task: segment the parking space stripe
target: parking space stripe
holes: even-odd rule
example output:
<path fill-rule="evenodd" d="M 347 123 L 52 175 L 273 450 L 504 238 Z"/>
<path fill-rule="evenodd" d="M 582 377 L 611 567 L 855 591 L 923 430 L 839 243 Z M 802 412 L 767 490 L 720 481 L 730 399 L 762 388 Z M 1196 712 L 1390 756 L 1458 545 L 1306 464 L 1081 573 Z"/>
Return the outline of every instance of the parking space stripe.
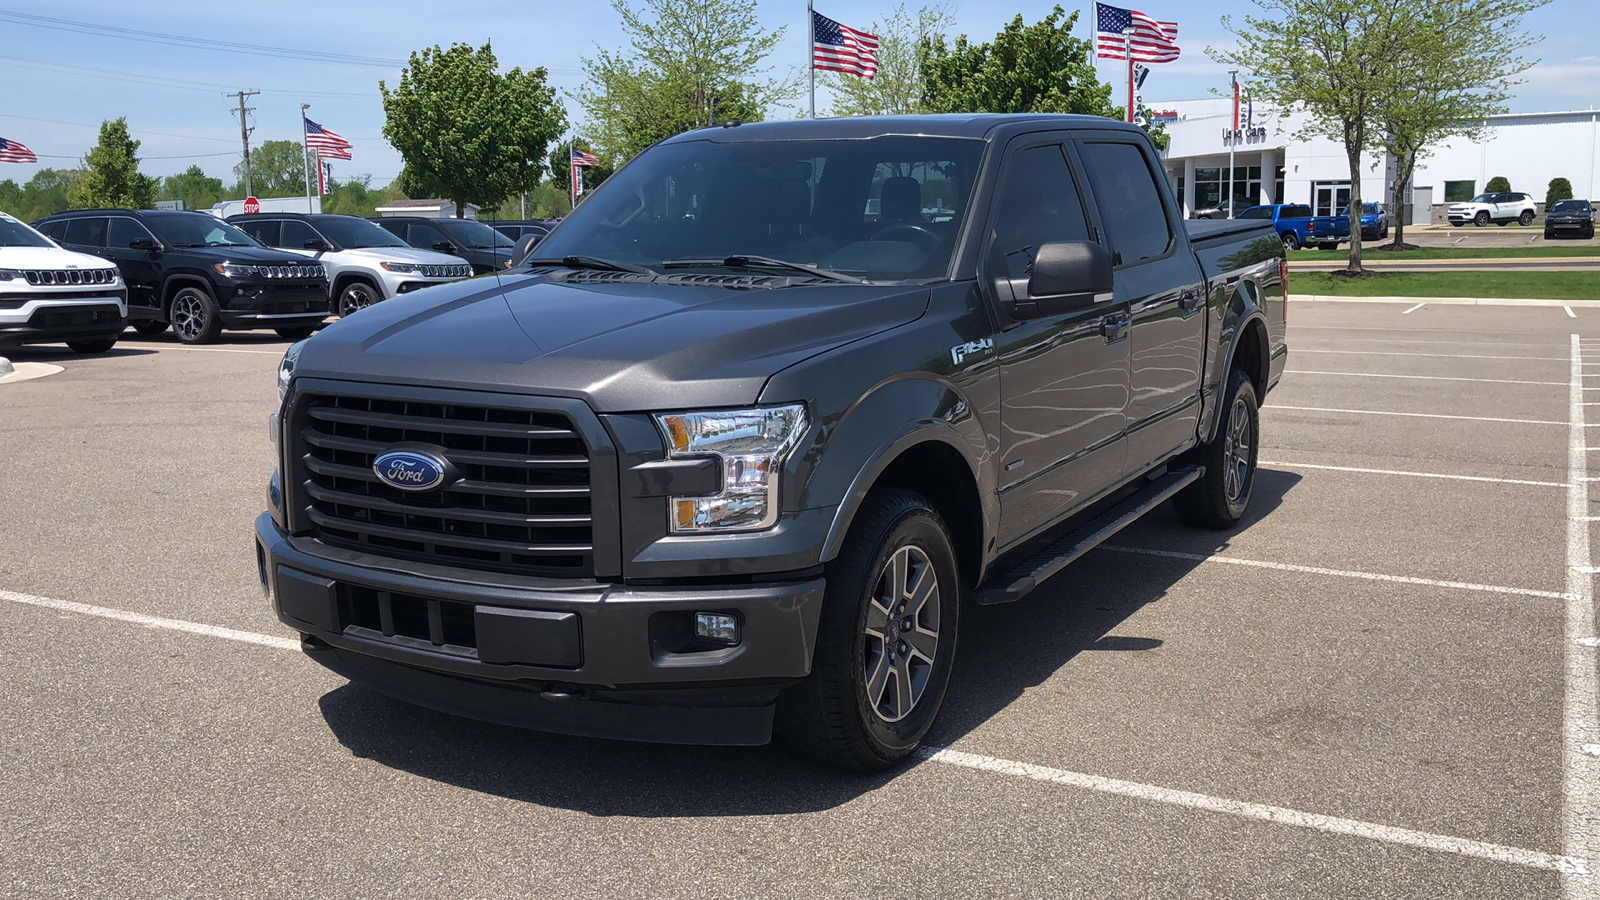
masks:
<path fill-rule="evenodd" d="M 1373 840 L 1555 872 L 1588 874 L 1586 860 L 1444 835 L 1184 791 L 930 746 L 915 751 L 919 758 L 940 763 L 1148 801 L 1336 834 Z"/>
<path fill-rule="evenodd" d="M 143 349 L 150 349 L 158 352 L 175 351 L 225 353 L 248 354 L 283 356 L 284 350 L 257 350 L 238 348 L 197 347 L 161 345 L 141 347 Z M 128 345 L 132 347 L 137 345 Z"/>
<path fill-rule="evenodd" d="M 1567 357 L 1541 356 L 1537 357 L 1441 353 L 1394 352 L 1390 351 L 1310 349 L 1296 347 L 1294 352 L 1298 354 L 1331 354 L 1369 356 L 1376 355 L 1389 356 L 1422 357 L 1474 360 L 1554 361 L 1567 362 Z"/>
<path fill-rule="evenodd" d="M 1103 545 L 1100 549 L 1116 552 L 1168 558 L 1205 563 L 1225 564 L 1282 571 L 1384 582 L 1448 588 L 1472 591 L 1560 600 L 1569 599 L 1567 593 L 1377 573 L 1301 565 L 1119 545 Z"/>
<path fill-rule="evenodd" d="M 1426 418 L 1520 424 L 1553 425 L 1568 425 L 1566 421 L 1454 415 L 1388 411 L 1288 406 L 1274 403 L 1265 408 L 1302 411 Z"/>
<path fill-rule="evenodd" d="M 279 649 L 299 649 L 300 641 L 193 622 L 151 616 L 131 611 L 0 590 L 0 600 L 78 614 L 122 621 L 154 628 L 190 633 Z"/>
<path fill-rule="evenodd" d="M 1270 465 L 1293 469 L 1303 469 L 1324 470 L 1368 474 L 1430 478 L 1453 480 L 1564 488 L 1569 487 L 1568 483 L 1531 480 L 1508 479 L 1492 477 L 1420 472 L 1314 464 L 1269 460 L 1258 460 L 1258 465 Z"/>
<path fill-rule="evenodd" d="M 1409 314 L 1425 307 L 1426 302 L 1421 302 L 1403 311 L 1403 314 Z"/>
<path fill-rule="evenodd" d="M 1569 855 L 1588 857 L 1600 846 L 1600 812 L 1595 803 L 1600 794 L 1600 766 L 1588 751 L 1600 742 L 1600 679 L 1597 675 L 1595 649 L 1590 643 L 1596 637 L 1593 588 L 1594 574 L 1590 550 L 1590 525 L 1582 519 L 1590 513 L 1584 404 L 1581 337 L 1572 333 L 1569 393 L 1569 471 L 1567 541 L 1567 597 L 1564 620 L 1565 672 L 1563 706 L 1563 847 Z M 1563 895 L 1570 900 L 1592 900 L 1600 896 L 1600 885 L 1592 878 L 1563 877 Z"/>
<path fill-rule="evenodd" d="M 1533 381 L 1504 379 L 1494 379 L 1442 376 L 1384 373 L 1343 372 L 1312 370 L 1287 370 L 1284 375 L 1308 375 L 1427 380 L 1437 380 L 1461 382 L 1550 386 L 1565 386 L 1564 382 Z"/>

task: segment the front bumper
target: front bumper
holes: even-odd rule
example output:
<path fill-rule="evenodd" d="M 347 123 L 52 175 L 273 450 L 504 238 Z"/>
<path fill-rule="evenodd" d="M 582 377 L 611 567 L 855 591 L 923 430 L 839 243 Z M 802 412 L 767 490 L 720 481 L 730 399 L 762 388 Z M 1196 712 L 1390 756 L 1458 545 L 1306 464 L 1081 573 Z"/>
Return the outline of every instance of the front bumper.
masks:
<path fill-rule="evenodd" d="M 823 580 L 655 588 L 496 575 L 373 557 L 288 536 L 265 513 L 255 522 L 260 575 L 281 621 L 300 632 L 308 655 L 342 675 L 408 702 L 454 714 L 533 729 L 599 737 L 679 743 L 754 745 L 769 741 L 777 692 L 808 675 L 822 606 Z M 731 613 L 741 624 L 740 642 L 732 647 L 698 644 L 683 628 L 696 612 Z"/>
<path fill-rule="evenodd" d="M 127 310 L 122 292 L 118 290 L 114 295 L 75 299 L 51 299 L 44 297 L 0 304 L 0 343 L 45 343 L 112 338 L 122 333 L 127 324 Z"/>
<path fill-rule="evenodd" d="M 319 324 L 328 318 L 330 306 L 325 282 L 318 281 L 296 286 L 269 286 L 245 284 L 235 286 L 233 292 L 219 298 L 222 307 L 220 318 L 225 327 L 233 329 L 257 329 L 290 327 Z"/>

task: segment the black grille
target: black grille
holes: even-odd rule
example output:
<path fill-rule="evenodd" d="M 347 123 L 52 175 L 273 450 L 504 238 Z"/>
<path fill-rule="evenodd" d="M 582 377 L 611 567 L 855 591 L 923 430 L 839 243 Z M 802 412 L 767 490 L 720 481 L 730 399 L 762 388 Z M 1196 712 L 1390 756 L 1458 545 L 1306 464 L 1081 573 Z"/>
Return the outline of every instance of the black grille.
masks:
<path fill-rule="evenodd" d="M 123 298 L 119 290 L 86 290 L 84 291 L 53 291 L 49 293 L 8 293 L 0 292 L 0 309 L 16 309 L 31 302 L 45 300 L 51 301 L 89 299 L 96 299 L 115 302 Z"/>
<path fill-rule="evenodd" d="M 530 574 L 587 577 L 593 572 L 593 538 L 589 457 L 586 445 L 568 418 L 558 413 L 469 405 L 316 394 L 303 396 L 297 418 L 304 443 L 304 505 L 314 536 L 324 542 L 372 553 L 474 568 Z M 375 457 L 404 442 L 438 447 L 463 477 L 443 490 L 422 493 L 401 491 L 381 482 L 371 468 Z"/>
<path fill-rule="evenodd" d="M 337 591 L 340 631 L 353 628 L 369 630 L 390 638 L 398 637 L 426 643 L 441 651 L 476 658 L 475 605 L 463 602 L 420 597 L 339 583 Z"/>
<path fill-rule="evenodd" d="M 51 308 L 47 307 L 37 311 L 29 318 L 28 325 L 35 328 L 62 328 L 104 325 L 112 325 L 122 320 L 122 315 L 118 307 L 81 307 Z"/>

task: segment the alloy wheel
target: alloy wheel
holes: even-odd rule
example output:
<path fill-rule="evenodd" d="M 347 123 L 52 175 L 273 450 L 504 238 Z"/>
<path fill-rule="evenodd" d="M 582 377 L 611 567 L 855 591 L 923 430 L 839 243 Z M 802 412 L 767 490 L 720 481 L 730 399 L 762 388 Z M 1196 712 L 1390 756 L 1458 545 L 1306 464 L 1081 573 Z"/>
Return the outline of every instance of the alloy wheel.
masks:
<path fill-rule="evenodd" d="M 342 317 L 350 315 L 371 305 L 375 302 L 371 289 L 363 284 L 357 283 L 349 286 L 340 294 L 338 306 L 338 314 Z"/>
<path fill-rule="evenodd" d="M 936 571 L 926 552 L 912 544 L 898 548 L 884 565 L 869 599 L 864 629 L 866 644 L 863 662 L 866 700 L 876 715 L 887 723 L 897 722 L 909 716 L 927 689 L 939 648 L 940 626 L 940 587 Z"/>
<path fill-rule="evenodd" d="M 1224 450 L 1225 481 L 1224 485 L 1227 499 L 1230 504 L 1238 504 L 1246 491 L 1251 460 L 1250 410 L 1243 398 L 1237 398 L 1234 403 L 1229 417 Z"/>
<path fill-rule="evenodd" d="M 203 301 L 190 292 L 183 292 L 173 302 L 170 316 L 174 330 L 184 341 L 193 341 L 204 333 L 206 326 L 206 312 Z"/>

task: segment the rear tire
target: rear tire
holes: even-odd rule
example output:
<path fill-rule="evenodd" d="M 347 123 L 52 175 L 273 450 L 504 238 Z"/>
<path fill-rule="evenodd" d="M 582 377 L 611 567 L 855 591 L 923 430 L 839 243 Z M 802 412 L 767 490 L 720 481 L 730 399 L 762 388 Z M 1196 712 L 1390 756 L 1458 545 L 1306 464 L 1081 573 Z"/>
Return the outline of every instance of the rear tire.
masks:
<path fill-rule="evenodd" d="M 1487 226 L 1490 220 L 1487 211 L 1479 211 L 1473 219 L 1473 224 L 1477 227 L 1483 227 Z"/>
<path fill-rule="evenodd" d="M 1296 250 L 1300 249 L 1300 242 L 1296 234 L 1292 232 L 1284 232 L 1281 236 L 1284 247 L 1288 250 Z"/>
<path fill-rule="evenodd" d="M 130 323 L 133 328 L 138 334 L 148 336 L 154 336 L 164 333 L 168 327 L 168 323 L 150 319 L 142 319 L 140 320 L 135 320 Z"/>
<path fill-rule="evenodd" d="M 110 351 L 118 341 L 115 337 L 99 339 L 72 341 L 67 342 L 67 346 L 73 351 L 80 354 L 100 354 Z"/>
<path fill-rule="evenodd" d="M 180 341 L 187 344 L 202 344 L 214 342 L 221 331 L 220 313 L 217 305 L 208 292 L 198 287 L 184 287 L 172 299 L 169 315 L 174 332 Z"/>
<path fill-rule="evenodd" d="M 1253 382 L 1243 371 L 1235 369 L 1230 376 L 1216 436 L 1194 454 L 1195 461 L 1205 466 L 1205 474 L 1174 497 L 1173 504 L 1180 519 L 1189 525 L 1214 529 L 1228 528 L 1236 524 L 1245 513 L 1252 493 L 1257 468 L 1259 437 L 1259 407 Z"/>
<path fill-rule="evenodd" d="M 825 596 L 810 676 L 778 698 L 776 733 L 793 751 L 826 764 L 859 772 L 882 771 L 911 756 L 929 729 L 944 699 L 956 647 L 961 588 L 951 538 L 940 516 L 923 497 L 903 490 L 882 488 L 868 495 L 850 528 L 838 557 L 827 565 Z"/>
<path fill-rule="evenodd" d="M 315 331 L 315 326 L 296 326 L 294 327 L 283 327 L 274 329 L 277 334 L 281 337 L 288 340 L 295 341 L 302 340 L 311 336 Z"/>

